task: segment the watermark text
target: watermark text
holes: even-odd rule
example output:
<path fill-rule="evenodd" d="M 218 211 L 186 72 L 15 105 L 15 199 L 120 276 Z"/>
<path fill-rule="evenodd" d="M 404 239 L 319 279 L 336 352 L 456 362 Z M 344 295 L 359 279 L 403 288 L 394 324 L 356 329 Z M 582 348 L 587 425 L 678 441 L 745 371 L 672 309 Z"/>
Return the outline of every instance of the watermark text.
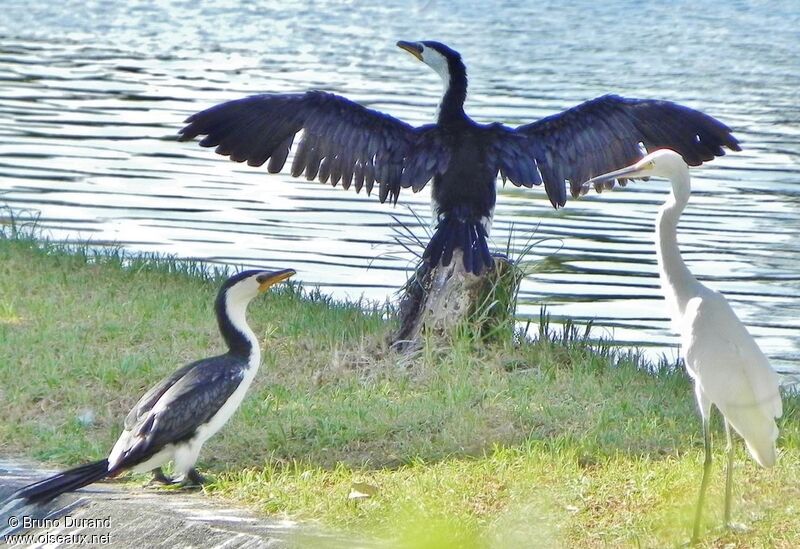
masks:
<path fill-rule="evenodd" d="M 111 529 L 111 522 L 110 517 L 101 518 L 79 517 L 68 515 L 55 518 L 39 518 L 23 515 L 7 517 L 7 526 L 13 531 L 20 529 L 26 532 L 5 535 L 0 538 L 0 542 L 4 542 L 11 546 L 18 545 L 26 546 L 31 545 L 59 544 L 80 545 L 111 545 L 111 532 L 88 532 L 84 529 Z M 77 531 L 57 531 L 64 529 L 77 529 Z M 29 530 L 47 530 L 31 532 Z"/>

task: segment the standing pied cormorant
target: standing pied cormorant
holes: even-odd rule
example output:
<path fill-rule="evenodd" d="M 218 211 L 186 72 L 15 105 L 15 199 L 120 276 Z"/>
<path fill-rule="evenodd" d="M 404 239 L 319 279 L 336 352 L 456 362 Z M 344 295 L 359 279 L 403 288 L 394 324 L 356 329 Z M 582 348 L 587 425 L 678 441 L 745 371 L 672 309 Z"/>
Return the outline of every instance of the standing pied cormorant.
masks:
<path fill-rule="evenodd" d="M 377 181 L 381 203 L 390 198 L 396 203 L 401 187 L 419 191 L 433 178 L 432 203 L 436 230 L 423 255 L 430 265 L 449 264 L 456 249 L 462 249 L 465 269 L 477 273 L 494 264 L 486 242 L 496 201 L 496 175 L 519 186 L 543 185 L 554 208 L 562 207 L 567 199 L 565 181 L 569 181 L 573 197 L 580 194 L 581 184 L 593 176 L 628 165 L 642 157 L 639 142 L 647 149 L 670 148 L 678 151 L 691 166 L 724 154 L 723 146 L 736 151 L 741 149 L 727 126 L 703 113 L 668 101 L 629 99 L 613 95 L 603 96 L 541 120 L 514 128 L 498 123 L 483 125 L 475 122 L 462 110 L 467 91 L 466 69 L 458 52 L 439 42 L 400 42 L 396 44 L 435 70 L 444 80 L 445 88 L 436 123 L 415 127 L 383 113 L 363 107 L 343 97 L 320 91 L 292 94 L 261 94 L 220 104 L 189 117 L 180 133 L 183 140 L 205 135 L 200 144 L 238 161 L 257 167 L 268 161 L 268 172 L 278 173 L 285 163 L 296 134 L 302 129 L 305 133 L 295 153 L 290 174 L 348 187 L 370 192 Z"/>
<path fill-rule="evenodd" d="M 76 490 L 101 479 L 114 476 L 126 470 L 141 472 L 153 471 L 156 480 L 167 483 L 174 482 L 163 475 L 160 467 L 172 460 L 182 484 L 198 484 L 204 481 L 194 467 L 203 444 L 220 430 L 240 405 L 259 367 L 261 353 L 257 338 L 246 322 L 246 310 L 249 302 L 261 292 L 295 274 L 295 270 L 288 269 L 273 272 L 257 270 L 244 271 L 231 277 L 222 285 L 215 302 L 215 311 L 220 331 L 229 349 L 225 354 L 189 363 L 153 387 L 142 397 L 125 418 L 124 429 L 107 458 L 62 472 L 18 490 L 7 499 L 12 509 L 20 499 L 26 504 L 48 501 L 65 492 Z"/>

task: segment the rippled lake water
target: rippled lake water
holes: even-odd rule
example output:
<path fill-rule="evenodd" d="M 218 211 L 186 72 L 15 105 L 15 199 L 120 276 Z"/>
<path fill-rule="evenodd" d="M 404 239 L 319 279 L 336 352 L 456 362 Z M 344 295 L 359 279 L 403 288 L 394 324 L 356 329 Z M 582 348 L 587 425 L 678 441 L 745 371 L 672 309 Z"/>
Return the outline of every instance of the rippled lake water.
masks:
<path fill-rule="evenodd" d="M 778 368 L 800 372 L 800 73 L 800 4 L 794 0 L 771 2 L 675 2 L 659 6 L 635 1 L 508 2 L 447 1 L 369 2 L 228 2 L 144 1 L 122 2 L 4 0 L 0 24 L 0 205 L 40 212 L 42 225 L 57 239 L 120 243 L 132 250 L 156 251 L 228 264 L 297 268 L 300 280 L 337 295 L 383 300 L 404 282 L 414 258 L 396 242 L 398 221 L 424 239 L 429 212 L 427 191 L 403 196 L 395 209 L 370 197 L 233 163 L 193 143 L 179 143 L 174 138 L 187 115 L 219 102 L 258 92 L 290 92 L 316 88 L 334 91 L 418 125 L 432 120 L 441 87 L 437 76 L 394 46 L 397 39 L 439 39 L 462 51 L 471 79 L 467 111 L 480 122 L 525 123 L 605 93 L 669 99 L 706 111 L 734 128 L 745 149 L 693 171 L 694 194 L 680 226 L 680 239 L 688 265 L 703 282 L 724 292 Z M 594 320 L 600 334 L 674 358 L 676 353 L 659 292 L 652 236 L 654 217 L 669 188 L 665 181 L 651 180 L 614 192 L 569 202 L 564 210 L 552 211 L 542 189 L 501 189 L 493 235 L 494 247 L 520 249 L 532 238 L 540 269 L 523 283 L 521 316 L 535 316 L 545 303 L 556 319 Z"/>

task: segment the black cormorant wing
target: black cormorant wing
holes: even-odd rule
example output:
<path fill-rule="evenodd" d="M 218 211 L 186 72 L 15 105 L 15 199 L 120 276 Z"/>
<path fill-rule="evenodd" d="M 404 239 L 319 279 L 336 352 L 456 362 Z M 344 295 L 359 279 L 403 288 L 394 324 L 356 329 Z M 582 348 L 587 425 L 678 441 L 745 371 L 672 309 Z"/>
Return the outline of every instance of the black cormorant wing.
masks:
<path fill-rule="evenodd" d="M 400 187 L 412 187 L 415 192 L 423 187 L 438 170 L 443 171 L 450 157 L 439 138 L 435 126 L 414 127 L 391 116 L 362 106 L 338 95 L 320 91 L 312 91 L 300 94 L 261 94 L 220 104 L 193 115 L 185 121 L 189 124 L 180 131 L 181 139 L 190 139 L 203 134 L 200 146 L 216 147 L 216 152 L 252 166 L 260 166 L 269 160 L 267 167 L 270 173 L 277 173 L 283 168 L 296 135 L 301 129 L 305 132 L 296 150 L 291 169 L 292 176 L 297 177 L 304 173 L 309 181 L 316 179 L 336 185 L 340 182 L 345 189 L 353 185 L 358 193 L 364 186 L 369 195 L 376 181 L 379 185 L 379 197 L 382 203 L 389 197 L 396 203 Z"/>
<path fill-rule="evenodd" d="M 124 426 L 125 430 L 131 430 L 141 418 L 149 412 L 157 401 L 162 397 L 164 393 L 186 374 L 188 370 L 192 369 L 197 363 L 190 363 L 180 368 L 172 374 L 155 385 L 142 396 L 126 417 L 124 421 Z"/>
<path fill-rule="evenodd" d="M 145 394 L 127 416 L 125 422 L 125 430 L 129 432 L 127 446 L 115 466 L 131 466 L 152 456 L 168 444 L 191 438 L 199 426 L 207 422 L 220 408 L 242 382 L 246 360 L 228 354 L 201 360 L 184 366 Z"/>
<path fill-rule="evenodd" d="M 529 186 L 543 181 L 549 198 L 554 207 L 564 206 L 566 199 L 565 180 L 570 182 L 572 195 L 578 197 L 582 183 L 595 176 L 630 165 L 641 158 L 640 142 L 650 151 L 660 148 L 670 148 L 681 154 L 688 165 L 695 166 L 724 154 L 723 146 L 735 151 L 741 150 L 736 139 L 726 125 L 703 113 L 668 101 L 630 99 L 612 95 L 606 95 L 586 102 L 563 112 L 514 129 L 503 127 L 497 129 L 494 145 L 501 171 L 515 184 Z M 531 174 L 530 161 L 520 156 L 519 147 L 525 147 L 534 160 L 538 169 Z M 527 143 L 522 146 L 519 142 L 518 135 L 527 136 Z"/>

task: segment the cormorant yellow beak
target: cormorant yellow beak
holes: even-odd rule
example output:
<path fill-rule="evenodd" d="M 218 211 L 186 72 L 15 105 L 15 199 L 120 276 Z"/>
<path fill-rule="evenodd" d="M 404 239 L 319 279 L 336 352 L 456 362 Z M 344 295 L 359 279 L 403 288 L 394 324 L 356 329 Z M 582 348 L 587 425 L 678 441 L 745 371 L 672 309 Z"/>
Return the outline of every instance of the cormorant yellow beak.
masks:
<path fill-rule="evenodd" d="M 398 41 L 397 46 L 406 51 L 410 53 L 420 61 L 422 61 L 422 49 L 419 44 L 411 42 L 403 41 Z"/>
<path fill-rule="evenodd" d="M 259 284 L 259 292 L 264 292 L 272 286 L 285 280 L 296 274 L 296 271 L 292 269 L 286 269 L 278 271 L 263 274 L 258 276 L 257 280 Z"/>

